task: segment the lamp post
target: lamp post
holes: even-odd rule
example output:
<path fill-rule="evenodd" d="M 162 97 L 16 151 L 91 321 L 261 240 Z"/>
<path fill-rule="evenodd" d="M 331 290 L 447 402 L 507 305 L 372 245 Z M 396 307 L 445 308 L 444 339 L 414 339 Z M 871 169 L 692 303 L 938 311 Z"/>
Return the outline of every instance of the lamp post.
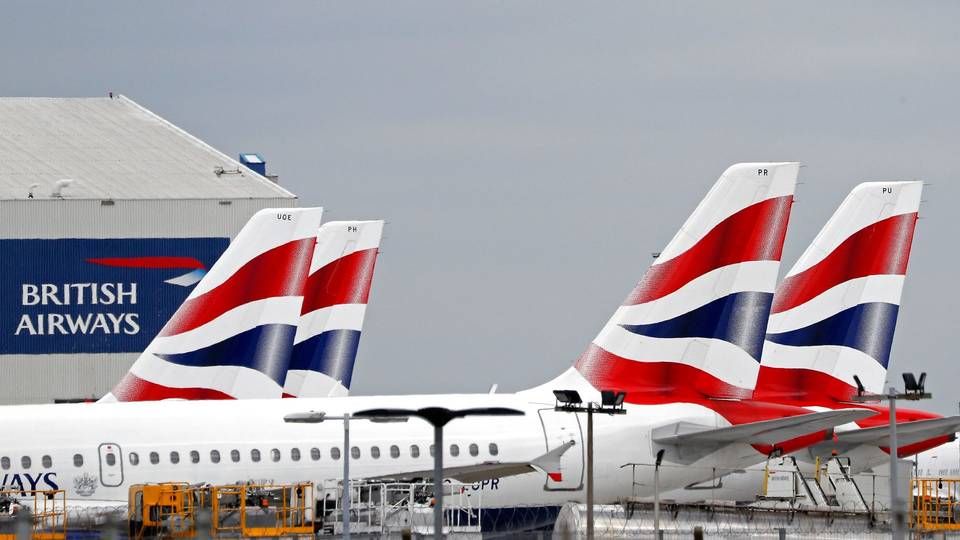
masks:
<path fill-rule="evenodd" d="M 433 481 L 436 501 L 434 507 L 434 538 L 438 539 L 443 537 L 443 427 L 453 419 L 471 416 L 517 416 L 524 415 L 524 411 L 502 407 L 473 408 L 465 409 L 449 409 L 441 407 L 427 407 L 419 409 L 392 409 L 384 408 L 359 411 L 352 415 L 356 418 L 375 418 L 379 419 L 419 417 L 430 423 L 434 428 L 434 464 Z"/>
<path fill-rule="evenodd" d="M 889 439 L 890 469 L 890 503 L 892 512 L 892 522 L 891 527 L 893 540 L 901 540 L 904 536 L 905 515 L 899 497 L 898 472 L 898 446 L 896 426 L 896 399 L 917 400 L 932 398 L 931 393 L 926 393 L 924 388 L 926 373 L 922 372 L 918 380 L 913 373 L 902 373 L 906 391 L 900 394 L 892 385 L 887 394 L 866 394 L 858 376 L 854 376 L 858 389 L 858 394 L 851 399 L 855 402 L 882 401 L 889 401 Z"/>
<path fill-rule="evenodd" d="M 594 446 L 593 435 L 593 414 L 597 412 L 612 415 L 626 413 L 623 404 L 626 393 L 612 390 L 601 390 L 601 405 L 589 401 L 584 408 L 582 399 L 576 390 L 553 390 L 556 400 L 555 411 L 576 413 L 585 412 L 587 416 L 587 489 L 586 497 L 587 513 L 587 540 L 594 540 L 594 515 L 593 511 L 594 501 L 594 470 L 593 450 Z"/>
<path fill-rule="evenodd" d="M 350 483 L 350 449 L 349 426 L 351 414 L 347 412 L 341 416 L 328 415 L 323 412 L 312 411 L 304 413 L 293 413 L 284 417 L 284 423 L 299 423 L 314 424 L 321 423 L 327 420 L 342 420 L 344 433 L 343 444 L 343 488 L 341 498 L 342 528 L 342 539 L 350 540 L 350 500 L 351 496 Z M 379 418 L 375 417 L 367 417 L 367 419 L 376 422 L 390 422 L 407 421 L 404 417 Z"/>
<path fill-rule="evenodd" d="M 660 467 L 664 456 L 664 449 L 659 449 L 656 456 L 654 475 L 654 524 L 655 540 L 660 540 L 661 536 L 660 527 L 660 509 L 659 486 Z"/>

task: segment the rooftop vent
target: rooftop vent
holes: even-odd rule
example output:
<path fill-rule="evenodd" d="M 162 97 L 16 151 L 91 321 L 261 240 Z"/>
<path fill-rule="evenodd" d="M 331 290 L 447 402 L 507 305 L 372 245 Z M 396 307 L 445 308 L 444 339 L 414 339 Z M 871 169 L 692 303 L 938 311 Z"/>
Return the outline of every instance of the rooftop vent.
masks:
<path fill-rule="evenodd" d="M 239 156 L 239 160 L 243 165 L 256 172 L 262 176 L 266 176 L 266 162 L 259 154 L 253 153 L 241 153 Z"/>
<path fill-rule="evenodd" d="M 63 198 L 64 194 L 63 191 L 75 181 L 71 179 L 62 179 L 55 182 L 54 186 L 51 193 L 51 197 L 58 198 Z"/>

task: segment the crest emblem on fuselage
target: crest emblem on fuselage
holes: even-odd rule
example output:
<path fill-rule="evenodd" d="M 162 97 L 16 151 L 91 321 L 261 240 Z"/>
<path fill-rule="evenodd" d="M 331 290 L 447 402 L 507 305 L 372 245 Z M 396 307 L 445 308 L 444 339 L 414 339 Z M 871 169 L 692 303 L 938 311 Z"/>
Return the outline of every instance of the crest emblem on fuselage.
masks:
<path fill-rule="evenodd" d="M 83 497 L 88 497 L 93 495 L 97 488 L 97 477 L 89 473 L 85 472 L 79 476 L 74 478 L 73 483 L 74 489 L 77 494 Z"/>

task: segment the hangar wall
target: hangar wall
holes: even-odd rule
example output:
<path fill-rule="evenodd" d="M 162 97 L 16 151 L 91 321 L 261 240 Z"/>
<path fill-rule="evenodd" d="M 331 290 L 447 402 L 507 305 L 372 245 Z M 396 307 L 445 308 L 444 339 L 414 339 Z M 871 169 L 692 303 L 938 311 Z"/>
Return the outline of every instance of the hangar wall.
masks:
<path fill-rule="evenodd" d="M 296 206 L 296 197 L 262 175 L 219 152 L 123 97 L 71 99 L 0 98 L 0 124 L 13 127 L 0 135 L 0 267 L 0 405 L 100 398 L 112 388 L 252 215 L 262 208 Z M 72 180 L 58 192 L 57 177 Z"/>
<path fill-rule="evenodd" d="M 106 206 L 99 201 L 46 200 L 0 201 L 0 250 L 7 254 L 0 265 L 0 404 L 31 403 L 96 398 L 109 391 L 193 288 L 166 282 L 210 266 L 251 216 L 261 208 L 290 206 L 290 198 L 237 200 L 122 200 Z M 104 259 L 132 259 L 129 266 L 91 262 Z M 148 258 L 163 258 L 160 265 L 148 266 L 140 262 Z M 171 263 L 172 258 L 195 259 L 203 266 L 191 262 Z M 105 288 L 107 298 L 93 294 L 93 287 Z M 51 328 L 51 315 L 58 324 Z"/>

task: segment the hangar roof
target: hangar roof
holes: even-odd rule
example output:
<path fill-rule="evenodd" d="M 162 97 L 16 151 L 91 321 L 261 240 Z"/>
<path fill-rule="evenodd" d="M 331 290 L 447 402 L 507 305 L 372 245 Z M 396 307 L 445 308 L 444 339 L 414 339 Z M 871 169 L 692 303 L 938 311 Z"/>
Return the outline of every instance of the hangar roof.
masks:
<path fill-rule="evenodd" d="M 55 198 L 56 184 L 61 180 L 73 180 L 60 194 L 66 199 L 173 199 L 296 198 L 293 194 L 124 96 L 99 98 L 0 98 L 0 199 L 25 199 L 32 192 L 35 198 Z"/>

